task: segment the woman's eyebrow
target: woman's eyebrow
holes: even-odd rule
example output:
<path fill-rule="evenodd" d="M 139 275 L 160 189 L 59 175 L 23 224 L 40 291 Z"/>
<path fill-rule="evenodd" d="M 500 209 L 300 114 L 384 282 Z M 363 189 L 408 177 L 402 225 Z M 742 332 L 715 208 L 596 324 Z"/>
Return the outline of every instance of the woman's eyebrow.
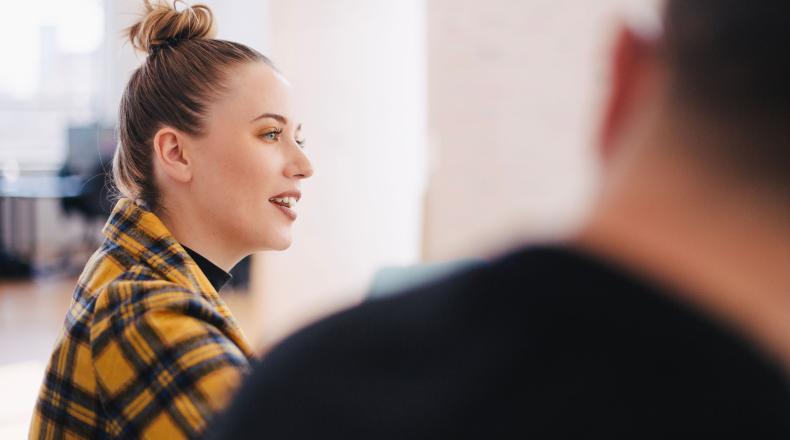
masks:
<path fill-rule="evenodd" d="M 271 118 L 276 120 L 282 123 L 287 125 L 288 121 L 286 117 L 278 114 L 270 113 L 265 113 L 260 115 L 249 122 L 254 122 L 260 119 L 265 118 Z M 300 131 L 302 129 L 302 125 L 301 123 L 296 127 L 296 131 Z"/>
<path fill-rule="evenodd" d="M 265 118 L 271 118 L 276 120 L 284 124 L 287 124 L 287 118 L 281 115 L 272 113 L 264 113 L 251 120 L 250 122 L 254 122 L 260 119 Z"/>

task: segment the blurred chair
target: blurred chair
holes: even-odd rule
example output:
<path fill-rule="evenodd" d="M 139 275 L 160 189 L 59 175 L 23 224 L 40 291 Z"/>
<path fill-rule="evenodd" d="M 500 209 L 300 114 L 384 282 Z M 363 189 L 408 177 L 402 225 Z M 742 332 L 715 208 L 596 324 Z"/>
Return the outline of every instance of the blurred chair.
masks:
<path fill-rule="evenodd" d="M 61 206 L 66 214 L 77 213 L 90 222 L 99 220 L 104 221 L 109 215 L 112 209 L 110 177 L 111 161 L 116 144 L 113 129 L 96 124 L 85 126 L 73 126 L 68 128 L 68 150 L 65 162 L 59 172 L 59 176 L 79 176 L 82 182 L 80 194 L 76 197 L 62 200 Z"/>

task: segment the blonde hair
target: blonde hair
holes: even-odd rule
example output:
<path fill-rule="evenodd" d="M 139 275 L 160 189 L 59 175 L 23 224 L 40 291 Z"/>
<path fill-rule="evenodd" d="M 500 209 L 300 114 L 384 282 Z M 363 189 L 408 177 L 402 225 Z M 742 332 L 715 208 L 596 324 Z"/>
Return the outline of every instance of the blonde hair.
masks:
<path fill-rule="evenodd" d="M 180 0 L 169 2 L 144 0 L 145 12 L 139 21 L 124 31 L 133 48 L 148 54 L 145 62 L 132 73 L 122 96 L 119 110 L 118 145 L 113 158 L 112 176 L 118 197 L 125 197 L 136 201 L 153 211 L 160 207 L 159 192 L 153 178 L 153 136 L 163 126 L 169 126 L 192 135 L 203 135 L 205 117 L 208 105 L 222 93 L 226 76 L 232 66 L 253 62 L 263 62 L 273 67 L 271 61 L 259 52 L 239 43 L 215 39 L 214 17 L 209 7 L 200 4 L 187 7 L 180 11 L 175 7 Z"/>

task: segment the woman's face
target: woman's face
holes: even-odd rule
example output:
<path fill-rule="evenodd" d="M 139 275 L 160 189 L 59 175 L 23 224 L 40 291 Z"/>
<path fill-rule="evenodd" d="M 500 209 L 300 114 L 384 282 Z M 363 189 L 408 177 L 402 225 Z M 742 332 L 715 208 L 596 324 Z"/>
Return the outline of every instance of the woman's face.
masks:
<path fill-rule="evenodd" d="M 284 250 L 292 244 L 291 227 L 296 218 L 296 203 L 301 196 L 300 187 L 301 180 L 313 175 L 311 164 L 304 151 L 300 123 L 292 105 L 290 84 L 269 66 L 261 62 L 236 66 L 227 75 L 227 89 L 220 98 L 210 105 L 205 124 L 205 135 L 190 139 L 192 154 L 193 177 L 190 191 L 200 211 L 206 213 L 205 221 L 211 223 L 209 230 L 215 231 L 226 244 L 247 252 L 263 250 Z"/>

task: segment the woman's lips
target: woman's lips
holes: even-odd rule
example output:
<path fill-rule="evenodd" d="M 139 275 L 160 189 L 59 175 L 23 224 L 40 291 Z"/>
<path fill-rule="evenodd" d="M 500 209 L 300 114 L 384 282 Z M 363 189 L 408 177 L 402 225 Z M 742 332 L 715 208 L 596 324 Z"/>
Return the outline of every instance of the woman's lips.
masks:
<path fill-rule="evenodd" d="M 297 216 L 297 213 L 293 210 L 287 207 L 280 204 L 273 202 L 269 202 L 271 203 L 275 206 L 282 212 L 292 221 L 296 220 Z"/>
<path fill-rule="evenodd" d="M 301 198 L 301 193 L 297 190 L 292 190 L 280 194 L 280 195 L 270 198 L 269 202 L 273 204 L 283 212 L 291 221 L 296 220 L 298 214 L 293 209 Z"/>

